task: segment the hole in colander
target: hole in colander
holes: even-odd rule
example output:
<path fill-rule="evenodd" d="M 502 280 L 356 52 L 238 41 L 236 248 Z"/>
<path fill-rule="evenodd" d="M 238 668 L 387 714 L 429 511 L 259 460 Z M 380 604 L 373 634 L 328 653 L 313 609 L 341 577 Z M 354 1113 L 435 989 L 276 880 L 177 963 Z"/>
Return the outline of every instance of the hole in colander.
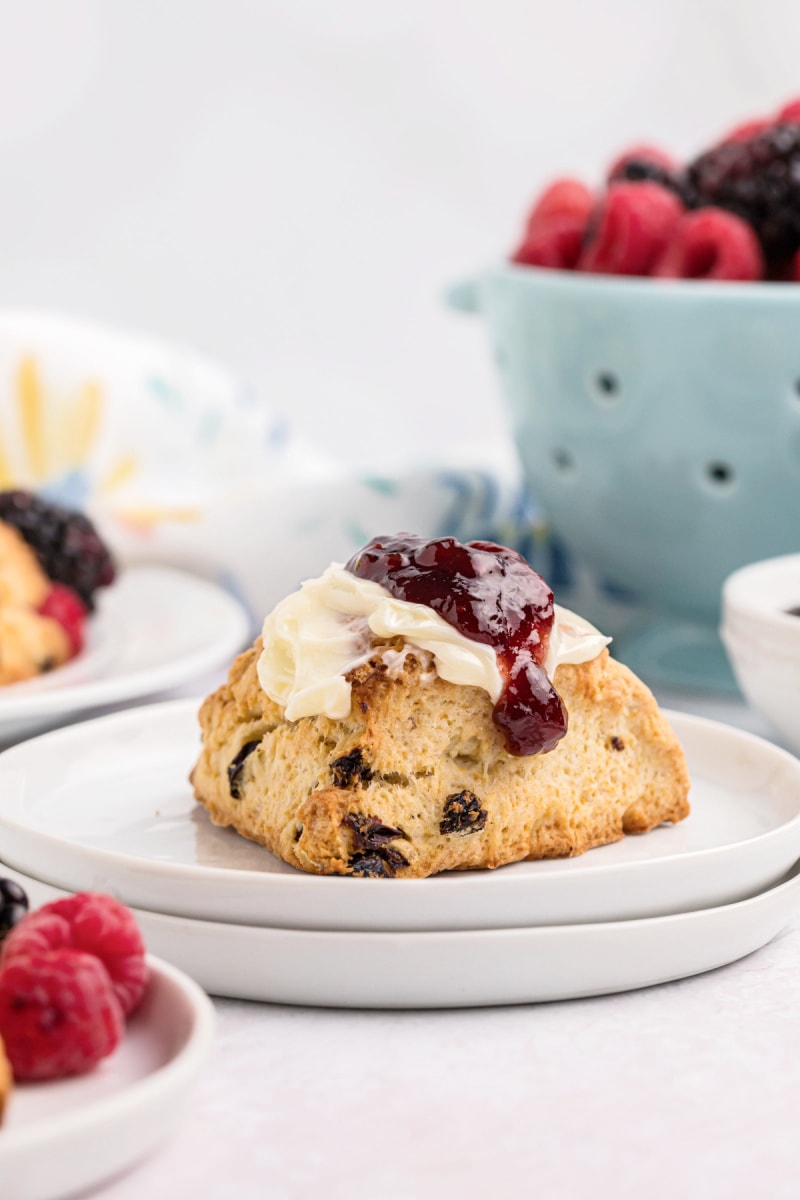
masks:
<path fill-rule="evenodd" d="M 706 467 L 706 475 L 710 483 L 718 487 L 725 486 L 729 486 L 734 482 L 735 476 L 734 470 L 729 464 L 722 462 L 711 462 Z"/>
<path fill-rule="evenodd" d="M 552 450 L 551 455 L 553 463 L 558 470 L 565 473 L 574 469 L 574 461 L 572 456 L 569 451 L 562 447 L 557 447 Z"/>
<path fill-rule="evenodd" d="M 620 381 L 617 375 L 611 371 L 605 370 L 601 370 L 595 376 L 595 386 L 598 393 L 603 399 L 609 399 L 616 398 L 619 394 L 621 390 L 621 386 Z"/>
<path fill-rule="evenodd" d="M 501 370 L 505 370 L 508 364 L 507 356 L 504 348 L 498 345 L 494 350 L 494 356 L 497 367 Z"/>
<path fill-rule="evenodd" d="M 800 399 L 800 378 L 795 379 L 793 387 L 796 398 Z"/>

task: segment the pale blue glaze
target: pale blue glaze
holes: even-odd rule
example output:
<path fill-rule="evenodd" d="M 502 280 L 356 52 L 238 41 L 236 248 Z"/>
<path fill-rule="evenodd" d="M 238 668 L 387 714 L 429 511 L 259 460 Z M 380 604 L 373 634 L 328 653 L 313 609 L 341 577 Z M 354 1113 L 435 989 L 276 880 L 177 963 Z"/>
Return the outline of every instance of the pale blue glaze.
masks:
<path fill-rule="evenodd" d="M 485 319 L 518 446 L 529 483 L 555 531 L 574 554 L 592 566 L 603 581 L 630 589 L 654 607 L 704 622 L 717 621 L 722 581 L 733 569 L 754 560 L 800 550 L 800 285 L 674 283 L 581 275 L 501 265 L 452 290 L 449 299 L 454 308 L 480 313 Z"/>

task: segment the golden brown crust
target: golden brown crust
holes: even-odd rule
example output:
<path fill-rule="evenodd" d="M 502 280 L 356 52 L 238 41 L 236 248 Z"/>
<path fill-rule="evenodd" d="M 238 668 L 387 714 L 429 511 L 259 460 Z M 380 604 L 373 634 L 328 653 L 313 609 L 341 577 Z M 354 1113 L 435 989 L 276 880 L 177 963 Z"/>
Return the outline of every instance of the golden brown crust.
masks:
<path fill-rule="evenodd" d="M 13 1080 L 10 1065 L 6 1056 L 2 1039 L 0 1036 L 0 1124 L 2 1124 L 3 1117 L 13 1086 Z"/>
<path fill-rule="evenodd" d="M 51 586 L 47 576 L 39 564 L 35 554 L 15 528 L 0 520 L 0 608 L 7 606 L 37 608 L 43 602 Z"/>
<path fill-rule="evenodd" d="M 321 715 L 290 722 L 260 688 L 256 673 L 260 641 L 233 663 L 228 682 L 205 701 L 199 714 L 204 748 L 191 776 L 197 798 L 215 823 L 230 826 L 300 869 L 316 873 L 373 873 L 423 877 L 444 870 L 496 866 L 523 859 L 570 855 L 688 816 L 688 775 L 682 748 L 645 685 L 604 651 L 590 663 L 559 667 L 555 681 L 569 713 L 569 732 L 551 753 L 525 757 L 510 756 L 492 719 L 491 701 L 481 689 L 454 685 L 426 672 L 410 653 L 398 678 L 390 679 L 379 655 L 354 673 L 350 716 L 339 722 Z"/>
<path fill-rule="evenodd" d="M 14 528 L 0 520 L 0 686 L 25 680 L 61 665 L 71 657 L 71 645 L 63 628 L 57 621 L 36 612 L 50 590 L 51 583 L 39 564 L 35 554 Z"/>
<path fill-rule="evenodd" d="M 71 656 L 71 647 L 66 632 L 58 622 L 48 617 L 42 616 L 29 608 L 0 608 L 0 684 L 20 682 L 51 670 L 67 661 Z"/>

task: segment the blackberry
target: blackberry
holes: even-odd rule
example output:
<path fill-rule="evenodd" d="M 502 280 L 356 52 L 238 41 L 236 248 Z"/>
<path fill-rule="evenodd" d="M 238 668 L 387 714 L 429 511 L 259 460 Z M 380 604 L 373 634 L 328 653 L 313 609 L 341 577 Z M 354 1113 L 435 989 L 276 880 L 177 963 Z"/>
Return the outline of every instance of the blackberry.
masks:
<path fill-rule="evenodd" d="M 800 246 L 800 124 L 777 124 L 743 141 L 727 142 L 701 155 L 688 166 L 686 173 L 686 202 L 692 207 L 712 205 L 733 213 L 748 222 L 756 233 L 768 262 L 773 265 L 790 258 Z"/>
<path fill-rule="evenodd" d="M 27 913 L 29 906 L 28 898 L 23 888 L 13 880 L 6 878 L 0 878 L 0 942 L 10 931 Z"/>
<path fill-rule="evenodd" d="M 35 553 L 44 571 L 53 582 L 63 584 L 76 592 L 88 609 L 93 609 L 93 595 L 96 590 L 113 582 L 116 573 L 113 558 L 90 520 L 83 514 L 63 508 L 22 490 L 0 492 L 0 520 L 16 528 Z"/>

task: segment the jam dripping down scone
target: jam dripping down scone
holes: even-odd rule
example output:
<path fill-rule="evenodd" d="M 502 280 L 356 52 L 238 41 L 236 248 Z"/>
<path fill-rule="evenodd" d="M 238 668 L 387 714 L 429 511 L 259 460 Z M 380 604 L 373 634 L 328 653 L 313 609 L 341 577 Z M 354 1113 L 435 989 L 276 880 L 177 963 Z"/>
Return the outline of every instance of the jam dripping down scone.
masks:
<path fill-rule="evenodd" d="M 231 826 L 297 868 L 313 873 L 418 878 L 449 869 L 492 868 L 522 859 L 568 856 L 688 816 L 688 777 L 683 751 L 649 691 L 629 670 L 609 657 L 604 639 L 577 617 L 554 608 L 551 591 L 516 553 L 486 543 L 424 542 L 409 535 L 375 540 L 361 555 L 310 583 L 266 619 L 264 637 L 234 662 L 228 680 L 201 707 L 202 752 L 191 776 L 196 796 L 216 824 Z M 320 618 L 320 597 L 328 607 Z"/>
<path fill-rule="evenodd" d="M 84 622 L 93 605 L 95 589 L 114 580 L 113 559 L 89 520 L 83 514 L 64 509 L 30 493 L 18 490 L 0 492 L 0 685 L 19 682 L 53 670 L 73 657 L 82 649 Z"/>

